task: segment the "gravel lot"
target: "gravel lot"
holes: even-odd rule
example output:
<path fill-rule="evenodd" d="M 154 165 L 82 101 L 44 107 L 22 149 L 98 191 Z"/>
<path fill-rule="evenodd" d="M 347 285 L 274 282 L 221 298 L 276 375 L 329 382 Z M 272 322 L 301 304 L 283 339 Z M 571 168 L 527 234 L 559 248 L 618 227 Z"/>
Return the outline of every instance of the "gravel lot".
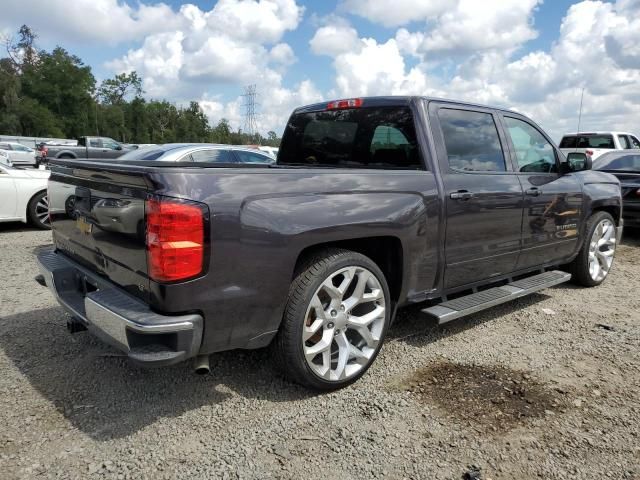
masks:
<path fill-rule="evenodd" d="M 36 272 L 34 251 L 50 242 L 50 234 L 14 224 L 0 226 L 0 459 L 0 478 L 244 478 L 317 478 L 528 479 L 640 479 L 640 274 L 640 232 L 628 233 L 618 251 L 612 274 L 603 286 L 589 290 L 564 285 L 470 317 L 440 329 L 420 318 L 416 309 L 401 312 L 375 365 L 356 385 L 329 395 L 315 395 L 285 381 L 274 372 L 266 351 L 232 352 L 212 356 L 212 374 L 204 377 L 193 375 L 189 363 L 161 370 L 140 370 L 84 332 L 70 336 L 65 329 L 65 316 L 48 291 L 32 281 Z"/>

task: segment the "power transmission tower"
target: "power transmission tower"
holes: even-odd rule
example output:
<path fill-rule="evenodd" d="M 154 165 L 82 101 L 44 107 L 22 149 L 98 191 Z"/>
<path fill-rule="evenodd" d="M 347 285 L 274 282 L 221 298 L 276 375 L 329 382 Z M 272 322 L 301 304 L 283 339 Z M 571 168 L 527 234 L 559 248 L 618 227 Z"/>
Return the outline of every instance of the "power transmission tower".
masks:
<path fill-rule="evenodd" d="M 257 104 L 256 100 L 257 96 L 256 84 L 252 84 L 244 88 L 244 93 L 242 96 L 244 99 L 243 107 L 245 107 L 244 121 L 243 132 L 253 137 L 257 132 L 257 115 L 256 110 Z"/>

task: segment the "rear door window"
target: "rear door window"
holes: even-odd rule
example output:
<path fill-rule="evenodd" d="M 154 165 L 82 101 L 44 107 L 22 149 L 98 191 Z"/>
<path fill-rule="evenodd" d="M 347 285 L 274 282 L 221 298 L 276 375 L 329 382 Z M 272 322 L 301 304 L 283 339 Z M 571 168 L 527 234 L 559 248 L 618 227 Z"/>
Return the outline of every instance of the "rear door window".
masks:
<path fill-rule="evenodd" d="M 400 106 L 386 106 L 384 107 L 366 107 L 338 110 L 299 113 L 292 116 L 289 121 L 278 154 L 278 165 L 291 165 L 345 168 L 404 169 L 424 169 L 418 146 L 412 113 L 410 107 Z"/>
<path fill-rule="evenodd" d="M 273 158 L 267 155 L 256 152 L 252 152 L 241 150 L 234 150 L 233 153 L 238 159 L 242 163 L 265 164 L 269 164 L 273 163 Z"/>
<path fill-rule="evenodd" d="M 505 158 L 493 115 L 489 113 L 445 108 L 441 108 L 438 112 L 439 119 L 445 143 L 449 165 L 452 170 L 468 172 L 503 172 L 507 170 Z"/>
<path fill-rule="evenodd" d="M 191 153 L 191 157 L 194 162 L 211 163 L 231 163 L 235 161 L 232 156 L 228 150 L 220 149 L 208 149 L 206 150 L 202 150 L 196 151 Z"/>
<path fill-rule="evenodd" d="M 89 146 L 95 148 L 99 148 L 101 147 L 101 143 L 99 139 L 95 139 L 93 138 L 89 140 Z"/>

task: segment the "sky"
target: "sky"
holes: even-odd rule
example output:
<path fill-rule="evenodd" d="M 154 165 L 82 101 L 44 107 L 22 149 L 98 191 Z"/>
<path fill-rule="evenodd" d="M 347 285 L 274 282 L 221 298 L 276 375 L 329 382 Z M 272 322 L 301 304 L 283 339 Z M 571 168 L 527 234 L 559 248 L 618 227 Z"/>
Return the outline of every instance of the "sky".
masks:
<path fill-rule="evenodd" d="M 26 23 L 38 33 L 38 47 L 50 49 L 59 44 L 91 66 L 98 81 L 122 72 L 136 71 L 143 77 L 145 96 L 184 104 L 197 99 L 213 125 L 224 116 L 235 127 L 243 127 L 243 88 L 255 83 L 258 93 L 258 128 L 264 133 L 271 130 L 281 133 L 291 111 L 298 106 L 325 100 L 370 95 L 423 95 L 450 98 L 510 108 L 529 115 L 558 140 L 564 133 L 577 130 L 581 91 L 585 89 L 581 130 L 618 130 L 640 132 L 640 0 L 593 1 L 537 0 L 196 0 L 189 4 L 178 0 L 22 0 L 3 5 L 0 32 L 7 36 Z"/>

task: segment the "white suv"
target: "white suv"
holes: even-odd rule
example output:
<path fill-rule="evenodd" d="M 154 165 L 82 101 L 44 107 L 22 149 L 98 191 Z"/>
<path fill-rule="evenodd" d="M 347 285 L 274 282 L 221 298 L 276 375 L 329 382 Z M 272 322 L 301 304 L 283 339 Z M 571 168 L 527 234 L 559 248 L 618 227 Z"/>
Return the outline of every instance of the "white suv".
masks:
<path fill-rule="evenodd" d="M 601 155 L 613 150 L 617 150 L 640 149 L 640 142 L 636 136 L 625 132 L 586 132 L 584 133 L 576 133 L 564 135 L 559 146 L 561 151 L 566 154 L 573 152 L 580 152 L 589 155 L 594 160 Z"/>
<path fill-rule="evenodd" d="M 25 165 L 38 166 L 40 162 L 39 151 L 16 142 L 8 142 L 0 141 L 0 151 L 2 151 L 15 166 Z"/>

